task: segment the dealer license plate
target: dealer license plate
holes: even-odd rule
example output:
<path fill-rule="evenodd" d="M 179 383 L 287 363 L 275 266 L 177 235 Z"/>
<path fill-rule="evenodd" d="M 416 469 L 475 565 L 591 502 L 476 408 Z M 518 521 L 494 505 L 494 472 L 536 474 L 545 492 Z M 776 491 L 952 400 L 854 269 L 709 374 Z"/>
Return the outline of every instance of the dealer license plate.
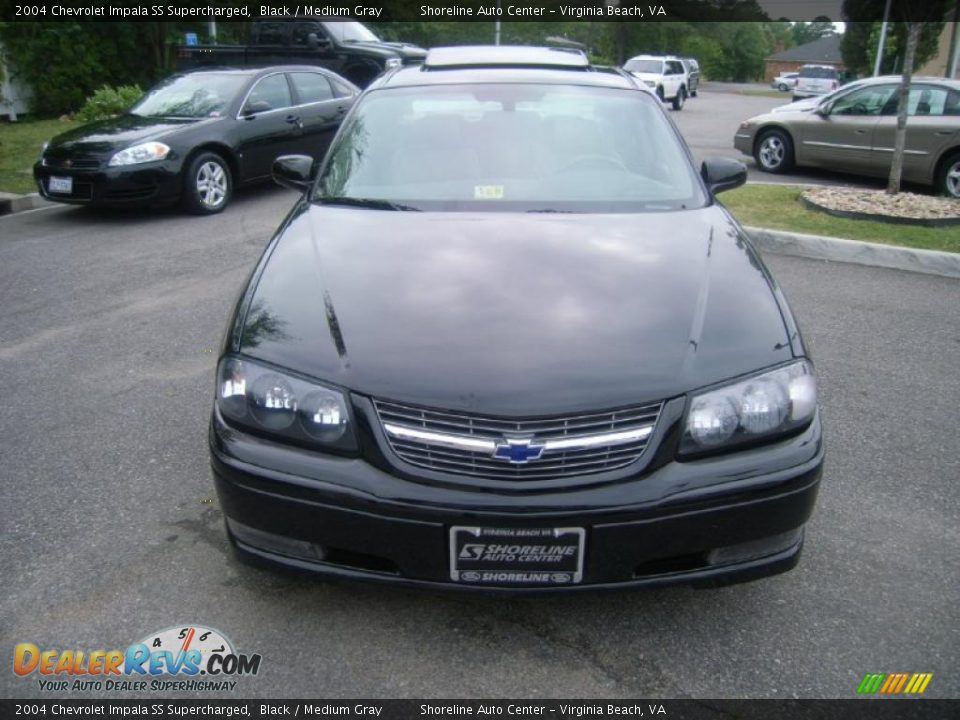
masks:
<path fill-rule="evenodd" d="M 72 194 L 73 182 L 73 177 L 66 177 L 50 176 L 48 183 L 48 192 L 62 194 Z"/>
<path fill-rule="evenodd" d="M 582 581 L 585 537 L 585 528 L 490 528 L 455 526 L 450 529 L 450 549 L 451 579 L 456 582 L 479 585 L 528 586 L 549 586 L 578 584 Z"/>

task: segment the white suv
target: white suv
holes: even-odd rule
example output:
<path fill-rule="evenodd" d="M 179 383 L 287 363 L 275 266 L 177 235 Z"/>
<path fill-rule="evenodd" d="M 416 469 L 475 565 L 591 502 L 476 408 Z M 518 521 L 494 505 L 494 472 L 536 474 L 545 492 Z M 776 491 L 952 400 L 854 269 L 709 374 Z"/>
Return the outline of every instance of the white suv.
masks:
<path fill-rule="evenodd" d="M 796 85 L 793 90 L 793 101 L 800 99 L 824 95 L 840 88 L 840 76 L 836 68 L 832 66 L 808 64 L 800 69 Z"/>
<path fill-rule="evenodd" d="M 628 60 L 623 68 L 655 91 L 662 101 L 671 101 L 674 110 L 681 110 L 689 94 L 687 73 L 680 58 L 668 56 L 639 55 Z"/>

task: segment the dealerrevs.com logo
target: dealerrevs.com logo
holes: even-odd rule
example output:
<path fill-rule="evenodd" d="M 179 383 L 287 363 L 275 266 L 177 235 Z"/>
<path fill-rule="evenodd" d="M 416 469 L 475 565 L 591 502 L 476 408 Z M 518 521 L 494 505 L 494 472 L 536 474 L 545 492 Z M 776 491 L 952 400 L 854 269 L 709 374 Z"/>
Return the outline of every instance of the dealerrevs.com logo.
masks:
<path fill-rule="evenodd" d="M 61 692 L 92 691 L 120 692 L 125 691 L 201 691 L 234 690 L 239 677 L 256 676 L 260 669 L 262 655 L 237 653 L 229 640 L 217 630 L 197 625 L 174 626 L 150 635 L 122 650 L 42 649 L 34 643 L 20 643 L 15 646 L 13 667 L 15 675 L 35 678 L 41 691 Z"/>

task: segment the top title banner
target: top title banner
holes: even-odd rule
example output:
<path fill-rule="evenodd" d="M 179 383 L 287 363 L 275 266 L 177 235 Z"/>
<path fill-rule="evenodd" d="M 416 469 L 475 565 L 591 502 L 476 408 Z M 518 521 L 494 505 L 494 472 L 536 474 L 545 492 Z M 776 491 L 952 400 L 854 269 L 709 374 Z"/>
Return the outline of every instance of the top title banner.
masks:
<path fill-rule="evenodd" d="M 883 19 L 885 0 L 662 0 L 658 2 L 626 0 L 448 0 L 388 0 L 359 2 L 346 0 L 306 3 L 271 0 L 175 0 L 161 3 L 136 0 L 3 0 L 2 19 L 8 21 L 146 21 L 169 20 L 245 21 L 268 17 L 320 16 L 371 21 L 628 21 L 640 22 L 659 21 L 709 22 L 783 20 L 808 22 L 817 19 L 836 21 L 874 21 Z M 889 19 L 895 21 L 941 21 L 953 5 L 952 0 L 892 0 Z"/>

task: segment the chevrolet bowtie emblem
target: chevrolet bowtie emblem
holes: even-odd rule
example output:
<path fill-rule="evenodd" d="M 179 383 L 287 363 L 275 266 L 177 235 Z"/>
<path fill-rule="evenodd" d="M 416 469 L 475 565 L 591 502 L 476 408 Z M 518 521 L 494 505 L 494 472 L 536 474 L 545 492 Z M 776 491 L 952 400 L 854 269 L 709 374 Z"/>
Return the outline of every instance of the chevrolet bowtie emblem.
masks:
<path fill-rule="evenodd" d="M 546 446 L 542 443 L 536 442 L 531 439 L 507 439 L 503 442 L 497 443 L 493 456 L 495 458 L 508 461 L 512 464 L 523 464 L 533 460 L 539 459 L 543 453 Z"/>

